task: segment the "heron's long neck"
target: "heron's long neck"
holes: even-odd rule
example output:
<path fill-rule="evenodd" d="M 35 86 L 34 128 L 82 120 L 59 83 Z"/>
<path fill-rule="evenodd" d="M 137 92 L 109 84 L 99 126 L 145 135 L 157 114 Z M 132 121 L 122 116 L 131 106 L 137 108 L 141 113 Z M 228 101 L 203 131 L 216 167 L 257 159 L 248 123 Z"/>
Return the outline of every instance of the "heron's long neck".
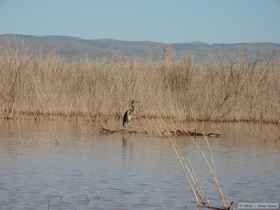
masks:
<path fill-rule="evenodd" d="M 129 110 L 132 112 L 134 112 L 135 109 L 134 104 L 131 104 Z"/>

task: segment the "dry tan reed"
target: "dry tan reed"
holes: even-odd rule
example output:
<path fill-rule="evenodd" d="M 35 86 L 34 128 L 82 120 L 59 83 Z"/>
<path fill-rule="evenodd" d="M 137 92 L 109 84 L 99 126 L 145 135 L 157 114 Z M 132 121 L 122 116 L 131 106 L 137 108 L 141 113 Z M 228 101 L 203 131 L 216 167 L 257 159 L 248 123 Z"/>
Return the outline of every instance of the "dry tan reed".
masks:
<path fill-rule="evenodd" d="M 141 101 L 141 104 L 137 111 L 137 118 L 170 118 L 178 120 L 240 121 L 269 122 L 279 122 L 280 114 L 280 69 L 279 64 L 274 63 L 267 59 L 252 61 L 243 57 L 238 57 L 234 60 L 205 64 L 194 64 L 191 58 L 187 58 L 178 63 L 173 62 L 168 64 L 162 63 L 147 63 L 132 61 L 114 61 L 106 63 L 100 63 L 86 59 L 73 63 L 67 62 L 54 55 L 32 55 L 24 54 L 16 50 L 7 50 L 0 53 L 0 114 L 2 118 L 10 118 L 30 115 L 36 118 L 44 115 L 71 116 L 84 116 L 92 119 L 120 117 L 128 105 L 129 100 L 134 99 Z"/>

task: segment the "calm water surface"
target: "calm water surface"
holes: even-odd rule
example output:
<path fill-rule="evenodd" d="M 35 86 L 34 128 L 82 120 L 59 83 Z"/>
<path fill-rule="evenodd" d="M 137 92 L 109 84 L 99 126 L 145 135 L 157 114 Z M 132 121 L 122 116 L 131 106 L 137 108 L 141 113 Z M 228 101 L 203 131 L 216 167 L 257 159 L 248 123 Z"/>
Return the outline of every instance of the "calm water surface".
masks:
<path fill-rule="evenodd" d="M 1 122 L 0 129 L 0 209 L 31 210 L 85 210 L 89 209 L 98 210 L 131 210 L 144 209 L 148 210 L 161 209 L 195 209 L 195 203 L 190 189 L 186 184 L 181 168 L 177 164 L 176 157 L 167 139 L 147 137 L 125 136 L 96 136 L 91 132 L 91 128 L 83 124 L 47 122 Z M 221 139 L 210 139 L 218 175 L 224 192 L 234 201 L 280 202 L 280 142 L 278 128 L 274 127 L 265 131 L 268 135 L 253 135 L 262 128 L 245 128 L 241 125 L 240 128 L 218 127 L 227 134 Z M 217 200 L 217 194 L 213 189 L 213 185 L 205 164 L 190 138 L 178 138 L 176 141 L 183 155 L 191 161 L 198 175 L 203 189 L 209 199 Z M 208 150 L 202 139 L 196 138 L 204 151 Z"/>

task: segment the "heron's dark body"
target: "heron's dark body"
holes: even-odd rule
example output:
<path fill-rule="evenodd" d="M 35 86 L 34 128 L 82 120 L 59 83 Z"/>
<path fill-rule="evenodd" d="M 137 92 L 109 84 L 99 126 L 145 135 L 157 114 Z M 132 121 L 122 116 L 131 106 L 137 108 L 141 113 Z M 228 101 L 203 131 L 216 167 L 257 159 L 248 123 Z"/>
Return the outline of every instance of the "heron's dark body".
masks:
<path fill-rule="evenodd" d="M 123 127 L 125 127 L 129 120 L 128 118 L 128 114 L 129 110 L 127 110 L 124 115 L 123 118 L 123 125 L 122 123 Z"/>
<path fill-rule="evenodd" d="M 135 101 L 133 100 L 130 105 L 130 108 L 124 113 L 123 117 L 123 121 L 122 124 L 124 128 L 129 122 L 132 118 L 132 114 L 134 113 L 135 109 L 134 105 Z"/>

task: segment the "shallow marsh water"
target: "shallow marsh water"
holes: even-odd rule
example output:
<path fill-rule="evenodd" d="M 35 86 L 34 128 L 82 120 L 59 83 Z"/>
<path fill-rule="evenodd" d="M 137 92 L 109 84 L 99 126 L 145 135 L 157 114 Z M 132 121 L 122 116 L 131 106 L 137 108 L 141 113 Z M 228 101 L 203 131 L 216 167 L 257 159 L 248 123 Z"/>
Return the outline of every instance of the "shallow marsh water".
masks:
<path fill-rule="evenodd" d="M 51 121 L 2 121 L 0 125 L 0 209 L 31 210 L 58 210 L 85 210 L 90 209 L 103 210 L 131 210 L 144 209 L 148 210 L 161 209 L 195 209 L 196 206 L 191 192 L 177 163 L 176 157 L 167 139 L 150 137 L 112 135 L 114 136 L 99 136 L 94 134 L 92 127 L 84 123 L 75 123 Z M 280 202 L 280 150 L 279 127 L 274 126 L 206 124 L 192 124 L 191 127 L 199 127 L 205 129 L 214 129 L 225 133 L 224 138 L 210 138 L 218 175 L 224 192 L 234 201 Z M 177 138 L 176 142 L 184 157 L 191 160 L 205 192 L 210 200 L 218 200 L 217 194 L 213 189 L 212 180 L 208 172 L 207 167 L 196 150 L 191 138 Z M 201 138 L 194 139 L 201 144 L 201 148 L 206 151 L 207 148 Z"/>

